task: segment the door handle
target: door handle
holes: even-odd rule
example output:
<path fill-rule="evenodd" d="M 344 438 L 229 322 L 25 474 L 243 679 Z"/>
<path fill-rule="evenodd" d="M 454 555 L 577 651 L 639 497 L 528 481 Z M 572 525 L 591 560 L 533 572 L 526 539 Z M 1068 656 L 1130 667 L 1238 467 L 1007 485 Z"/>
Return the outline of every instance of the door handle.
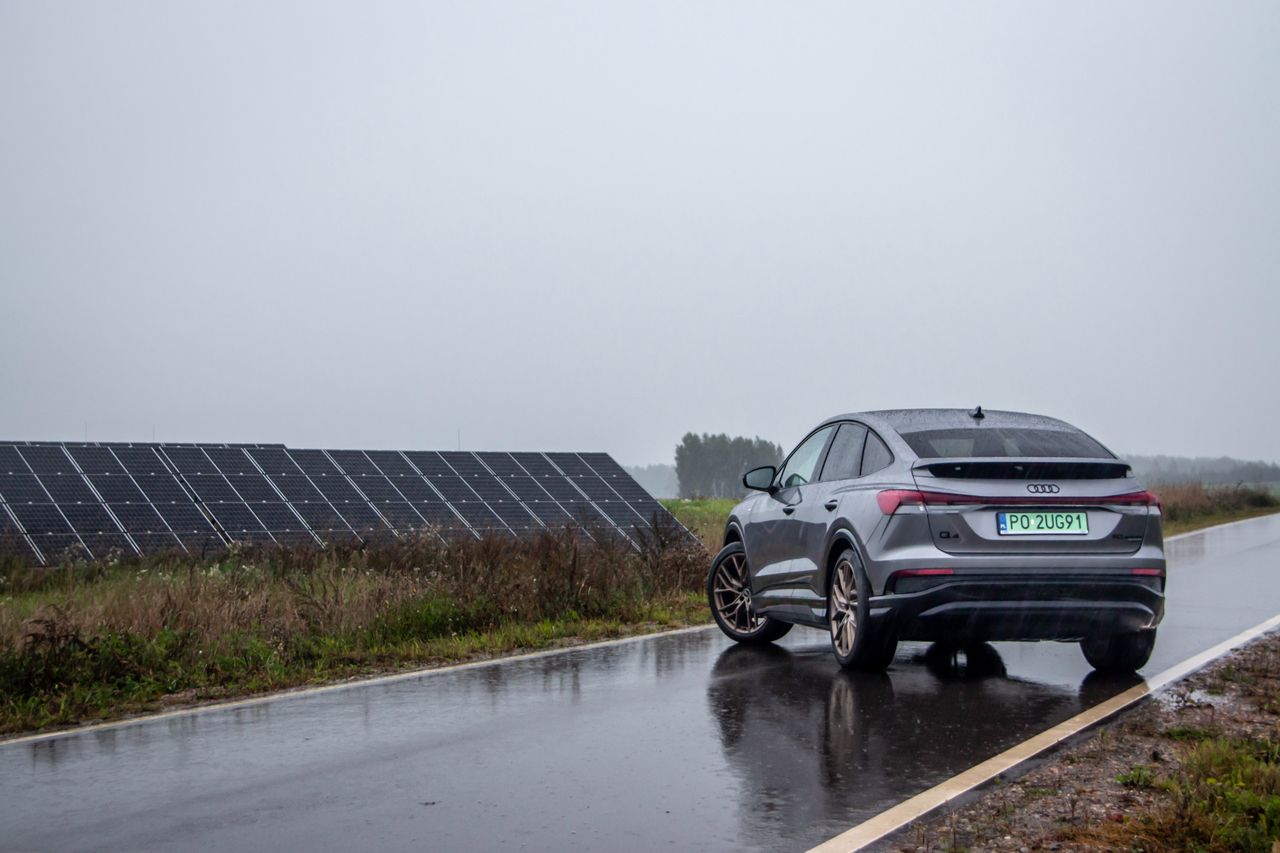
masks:
<path fill-rule="evenodd" d="M 782 510 L 784 514 L 789 515 L 794 514 L 796 507 L 794 506 L 784 506 Z"/>
<path fill-rule="evenodd" d="M 832 499 L 825 502 L 824 507 L 829 511 L 834 511 L 838 506 L 838 500 Z"/>

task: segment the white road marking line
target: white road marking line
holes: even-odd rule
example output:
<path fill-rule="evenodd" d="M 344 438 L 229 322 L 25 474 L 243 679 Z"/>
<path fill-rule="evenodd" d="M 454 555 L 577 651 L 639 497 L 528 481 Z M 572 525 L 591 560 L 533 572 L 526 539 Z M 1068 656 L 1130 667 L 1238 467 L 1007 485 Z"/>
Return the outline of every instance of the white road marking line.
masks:
<path fill-rule="evenodd" d="M 1069 738 L 1133 705 L 1142 699 L 1203 667 L 1218 657 L 1280 626 L 1279 614 L 1161 672 L 1152 678 L 1078 714 L 967 770 L 855 826 L 849 830 L 811 849 L 808 853 L 851 853 L 883 839 L 943 805 L 1004 773 Z"/>
<path fill-rule="evenodd" d="M 710 624 L 669 630 L 583 644 L 438 667 L 424 667 L 382 676 L 355 679 L 317 687 L 287 690 L 243 699 L 217 702 L 44 733 L 29 735 L 0 741 L 0 750 L 8 747 L 102 731 L 209 712 L 231 710 L 274 702 L 309 697 L 332 692 L 388 684 L 466 670 L 493 666 L 637 642 L 644 640 L 707 631 L 717 626 Z"/>

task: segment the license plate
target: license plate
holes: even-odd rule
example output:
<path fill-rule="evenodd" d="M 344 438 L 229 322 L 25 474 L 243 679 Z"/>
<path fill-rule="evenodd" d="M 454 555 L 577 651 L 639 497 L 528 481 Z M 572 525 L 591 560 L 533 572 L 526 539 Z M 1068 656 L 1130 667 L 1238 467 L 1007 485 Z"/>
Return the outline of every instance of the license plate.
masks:
<path fill-rule="evenodd" d="M 1000 512 L 996 514 L 998 533 L 1002 535 L 1083 535 L 1088 533 L 1088 521 L 1086 512 L 1056 512 L 1033 511 L 1029 512 Z"/>

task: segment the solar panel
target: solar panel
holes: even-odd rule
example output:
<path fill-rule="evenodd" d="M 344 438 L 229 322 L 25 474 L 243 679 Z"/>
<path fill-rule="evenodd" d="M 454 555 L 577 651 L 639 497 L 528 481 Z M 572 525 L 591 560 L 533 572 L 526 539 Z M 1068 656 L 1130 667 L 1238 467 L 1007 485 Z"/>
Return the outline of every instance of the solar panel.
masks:
<path fill-rule="evenodd" d="M 427 527 L 427 521 L 407 502 L 400 502 L 390 502 L 378 504 L 377 509 L 390 525 L 399 532 L 409 532 Z"/>
<path fill-rule="evenodd" d="M 562 473 L 542 453 L 530 452 L 519 452 L 510 454 L 515 461 L 529 474 L 535 477 L 563 477 Z"/>
<path fill-rule="evenodd" d="M 40 477 L 41 483 L 55 503 L 64 504 L 92 503 L 97 502 L 98 498 L 81 475 L 73 474 L 45 474 Z"/>
<path fill-rule="evenodd" d="M 156 446 L 129 446 L 111 448 L 112 453 L 131 475 L 168 475 L 170 470 L 158 454 Z"/>
<path fill-rule="evenodd" d="M 148 499 L 130 476 L 124 473 L 102 473 L 88 475 L 88 479 L 93 488 L 102 499 L 109 504 L 120 503 L 129 503 L 144 504 L 148 503 Z"/>
<path fill-rule="evenodd" d="M 272 475 L 271 480 L 274 485 L 287 500 L 293 503 L 313 503 L 326 502 L 324 497 L 306 476 L 301 474 Z"/>
<path fill-rule="evenodd" d="M 221 473 L 229 477 L 238 475 L 259 474 L 258 469 L 243 448 L 208 446 L 204 446 L 200 448 Z"/>
<path fill-rule="evenodd" d="M 407 475 L 390 478 L 397 490 L 409 501 L 413 503 L 432 503 L 443 502 L 444 498 L 440 494 L 427 480 L 419 476 L 412 476 Z"/>
<path fill-rule="evenodd" d="M 475 455 L 495 474 L 500 477 L 519 476 L 527 473 L 511 454 L 503 452 L 480 452 Z"/>
<path fill-rule="evenodd" d="M 547 501 L 526 504 L 527 508 L 549 529 L 558 529 L 573 522 L 574 518 L 558 503 Z"/>
<path fill-rule="evenodd" d="M 30 469 L 15 446 L 11 445 L 0 445 L 0 473 L 30 473 Z"/>
<path fill-rule="evenodd" d="M 192 497 L 173 475 L 165 474 L 153 474 L 133 475 L 134 482 L 152 503 L 186 503 L 192 501 Z"/>
<path fill-rule="evenodd" d="M 557 501 L 561 503 L 576 503 L 586 500 L 586 496 L 574 486 L 570 480 L 561 476 L 545 476 L 537 480 L 537 483 Z"/>
<path fill-rule="evenodd" d="M 431 484 L 444 498 L 447 502 L 454 503 L 466 502 L 471 503 L 480 503 L 480 498 L 459 476 L 438 476 L 431 479 Z"/>
<path fill-rule="evenodd" d="M 515 500 L 514 495 L 502 485 L 500 481 L 492 475 L 486 474 L 475 474 L 464 479 L 465 484 L 484 502 L 491 503 L 511 502 Z"/>
<path fill-rule="evenodd" d="M 493 510 L 478 502 L 462 502 L 454 505 L 455 509 L 473 530 L 479 532 L 506 532 L 507 528 Z"/>
<path fill-rule="evenodd" d="M 29 563 L 39 562 L 39 557 L 24 534 L 16 519 L 11 516 L 5 506 L 0 502 L 0 554 L 12 556 Z"/>
<path fill-rule="evenodd" d="M 575 453 L 567 453 L 561 452 L 545 454 L 549 460 L 566 476 L 575 477 L 587 475 L 594 475 L 594 470 Z"/>
<path fill-rule="evenodd" d="M 323 475 L 331 473 L 339 473 L 336 468 L 324 453 L 318 450 L 288 450 L 287 453 L 290 459 L 300 470 L 309 475 Z"/>
<path fill-rule="evenodd" d="M 201 557 L 213 556 L 232 542 L 289 545 L 412 537 L 430 529 L 443 536 L 520 535 L 577 524 L 583 538 L 607 536 L 638 543 L 652 523 L 675 522 L 608 454 L 507 452 L 355 450 L 291 450 L 281 445 L 184 444 L 120 444 L 0 442 L 0 551 L 34 563 L 52 564 L 71 554 L 100 558 L 119 555 L 184 552 Z"/>
<path fill-rule="evenodd" d="M 158 452 L 169 461 L 177 472 L 186 475 L 200 474 L 211 475 L 216 475 L 220 473 L 211 459 L 207 456 L 202 448 L 194 445 L 159 445 Z"/>
<path fill-rule="evenodd" d="M 84 445 L 68 446 L 68 451 L 81 471 L 88 475 L 121 475 L 126 474 L 125 469 L 109 448 Z"/>
<path fill-rule="evenodd" d="M 20 453 L 35 474 L 77 473 L 74 463 L 63 448 L 58 445 L 47 445 L 43 446 L 28 446 L 20 448 Z"/>
<path fill-rule="evenodd" d="M 497 516 L 513 531 L 526 531 L 540 529 L 542 526 L 536 518 L 520 504 L 513 501 L 492 503 L 490 507 Z"/>
<path fill-rule="evenodd" d="M 404 497 L 386 477 L 378 472 L 373 474 L 361 474 L 350 476 L 349 479 L 366 499 L 372 502 L 378 502 L 404 500 Z"/>
<path fill-rule="evenodd" d="M 283 446 L 274 446 L 247 448 L 246 452 L 268 477 L 299 475 L 303 473 Z"/>
<path fill-rule="evenodd" d="M 240 497 L 232 487 L 225 477 L 216 473 L 205 474 L 191 474 L 184 477 L 186 483 L 198 500 L 206 504 L 236 503 L 241 501 Z"/>
<path fill-rule="evenodd" d="M 312 482 L 328 501 L 332 503 L 337 507 L 352 503 L 368 503 L 346 477 L 340 474 L 333 475 L 317 475 L 312 477 Z"/>
<path fill-rule="evenodd" d="M 604 502 L 621 501 L 620 497 L 599 477 L 592 474 L 573 478 L 573 484 L 595 503 Z"/>
<path fill-rule="evenodd" d="M 265 476 L 259 473 L 255 472 L 251 474 L 228 474 L 227 479 L 231 487 L 244 501 L 252 503 L 265 502 L 277 502 L 282 500 L 282 496 Z"/>
<path fill-rule="evenodd" d="M 469 533 L 470 529 L 465 522 L 449 505 L 441 502 L 415 504 L 415 508 L 428 524 L 444 533 Z"/>
<path fill-rule="evenodd" d="M 32 502 L 51 503 L 52 500 L 34 474 L 26 473 L 2 473 L 0 477 L 0 501 L 12 503 L 21 503 Z"/>
<path fill-rule="evenodd" d="M 428 477 L 445 476 L 455 476 L 456 472 L 443 458 L 440 453 L 429 451 L 413 451 L 405 453 L 406 457 L 419 472 Z"/>
<path fill-rule="evenodd" d="M 554 500 L 550 494 L 533 478 L 527 475 L 514 475 L 503 478 L 502 483 L 514 493 L 517 498 L 525 502 L 549 502 Z"/>

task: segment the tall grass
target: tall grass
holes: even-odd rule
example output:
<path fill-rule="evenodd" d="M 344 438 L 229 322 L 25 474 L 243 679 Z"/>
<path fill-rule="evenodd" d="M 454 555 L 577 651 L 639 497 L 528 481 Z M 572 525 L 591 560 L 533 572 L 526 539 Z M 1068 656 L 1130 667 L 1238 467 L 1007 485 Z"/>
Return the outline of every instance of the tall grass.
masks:
<path fill-rule="evenodd" d="M 665 508 L 687 528 L 702 540 L 707 549 L 713 554 L 721 548 L 729 514 L 739 500 L 730 498 L 678 498 L 661 500 Z"/>
<path fill-rule="evenodd" d="M 1197 483 L 1156 484 L 1151 488 L 1161 500 L 1163 515 L 1166 523 L 1176 527 L 1203 520 L 1229 516 L 1259 514 L 1280 508 L 1280 499 L 1270 489 L 1248 486 L 1208 486 Z"/>
<path fill-rule="evenodd" d="M 181 557 L 150 558 L 127 564 L 69 563 L 56 569 L 30 570 L 8 563 L 0 580 L 0 732 L 21 730 L 143 707 L 169 694 L 189 699 L 231 695 L 423 661 L 545 643 L 568 634 L 623 631 L 628 624 L 681 622 L 706 609 L 696 594 L 705 578 L 706 553 L 684 537 L 658 532 L 638 550 L 605 536 L 590 542 L 579 531 L 568 529 L 524 540 L 496 537 L 445 544 L 433 535 L 364 548 L 244 550 L 204 563 Z"/>

